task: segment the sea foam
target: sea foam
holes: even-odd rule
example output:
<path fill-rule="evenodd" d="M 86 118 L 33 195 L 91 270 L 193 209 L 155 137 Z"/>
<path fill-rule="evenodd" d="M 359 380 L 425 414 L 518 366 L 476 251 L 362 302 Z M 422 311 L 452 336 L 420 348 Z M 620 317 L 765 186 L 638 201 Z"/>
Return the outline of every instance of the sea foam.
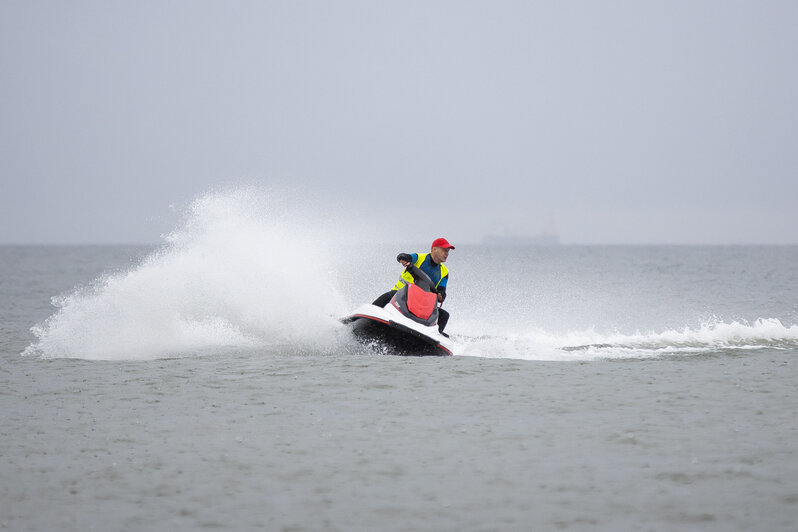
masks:
<path fill-rule="evenodd" d="M 615 332 L 599 332 L 593 329 L 555 334 L 542 330 L 532 330 L 521 332 L 508 332 L 498 335 L 468 336 L 460 338 L 460 354 L 464 355 L 493 358 L 511 358 L 531 360 L 586 360 L 624 358 L 644 358 L 679 355 L 693 355 L 763 349 L 798 349 L 798 325 L 785 325 L 777 318 L 763 318 L 750 323 L 735 321 L 726 322 L 716 319 L 694 327 L 627 334 Z"/>

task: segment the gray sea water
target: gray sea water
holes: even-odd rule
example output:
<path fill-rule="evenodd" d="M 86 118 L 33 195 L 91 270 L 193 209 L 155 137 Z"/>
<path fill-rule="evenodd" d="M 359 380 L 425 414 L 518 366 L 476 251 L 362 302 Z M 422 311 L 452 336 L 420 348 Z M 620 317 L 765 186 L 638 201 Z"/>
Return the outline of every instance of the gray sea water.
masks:
<path fill-rule="evenodd" d="M 498 248 L 461 245 L 450 255 L 449 329 L 459 349 L 455 358 L 413 358 L 387 355 L 380 347 L 357 345 L 334 318 L 383 292 L 399 273 L 393 257 L 401 250 L 391 245 L 346 249 L 347 261 L 332 260 L 321 250 L 285 265 L 273 257 L 308 250 L 308 242 L 256 220 L 235 223 L 190 222 L 160 247 L 0 247 L 0 530 L 475 530 L 794 530 L 798 524 L 798 247 L 581 247 Z"/>

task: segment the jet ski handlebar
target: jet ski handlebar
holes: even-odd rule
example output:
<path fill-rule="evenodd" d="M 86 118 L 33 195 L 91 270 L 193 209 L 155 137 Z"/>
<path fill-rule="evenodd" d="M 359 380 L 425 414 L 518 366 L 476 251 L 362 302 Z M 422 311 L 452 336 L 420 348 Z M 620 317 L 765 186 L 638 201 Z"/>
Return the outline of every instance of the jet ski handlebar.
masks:
<path fill-rule="evenodd" d="M 428 292 L 438 293 L 435 285 L 427 274 L 411 263 L 405 269 L 414 279 L 416 285 Z"/>

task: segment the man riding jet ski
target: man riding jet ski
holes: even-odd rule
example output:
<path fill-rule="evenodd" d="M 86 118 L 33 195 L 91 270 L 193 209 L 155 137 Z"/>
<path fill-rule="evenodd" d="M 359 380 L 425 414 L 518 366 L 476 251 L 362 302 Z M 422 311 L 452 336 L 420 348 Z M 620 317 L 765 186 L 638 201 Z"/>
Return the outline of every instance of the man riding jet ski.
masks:
<path fill-rule="evenodd" d="M 400 253 L 396 260 L 406 267 L 399 281 L 393 289 L 377 298 L 372 305 L 364 305 L 357 309 L 354 314 L 344 319 L 343 323 L 354 323 L 353 331 L 359 336 L 384 342 L 396 347 L 401 354 L 422 355 L 427 354 L 452 355 L 453 344 L 442 331 L 448 321 L 449 313 L 437 306 L 446 298 L 446 286 L 448 279 L 448 269 L 442 264 L 448 257 L 449 250 L 455 248 L 442 237 L 433 242 L 430 253 L 420 254 Z"/>
<path fill-rule="evenodd" d="M 430 253 L 414 254 L 400 253 L 396 260 L 406 267 L 411 263 L 428 275 L 433 282 L 438 295 L 438 302 L 442 304 L 446 297 L 446 289 L 449 275 L 448 268 L 443 264 L 448 258 L 449 251 L 456 249 L 445 238 L 438 238 L 432 242 Z M 379 297 L 372 303 L 377 306 L 385 307 L 393 296 L 395 291 L 399 290 L 406 282 L 413 282 L 413 278 L 405 271 L 392 289 Z M 440 332 L 448 337 L 443 331 L 449 319 L 449 313 L 440 307 L 439 311 L 440 315 L 438 323 Z"/>

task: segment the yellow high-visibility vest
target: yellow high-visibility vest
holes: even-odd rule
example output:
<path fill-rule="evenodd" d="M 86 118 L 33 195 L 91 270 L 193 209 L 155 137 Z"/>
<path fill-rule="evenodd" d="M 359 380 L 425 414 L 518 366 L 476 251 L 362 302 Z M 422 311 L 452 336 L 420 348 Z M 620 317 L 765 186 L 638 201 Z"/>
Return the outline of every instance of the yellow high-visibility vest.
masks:
<path fill-rule="evenodd" d="M 412 275 L 405 270 L 402 273 L 399 280 L 392 290 L 399 290 L 406 284 L 413 284 L 414 282 Z M 436 289 L 440 283 L 448 274 L 448 269 L 444 264 L 440 264 L 441 276 L 435 286 Z M 426 258 L 429 253 L 419 253 L 417 261 L 413 264 L 419 268 Z"/>

